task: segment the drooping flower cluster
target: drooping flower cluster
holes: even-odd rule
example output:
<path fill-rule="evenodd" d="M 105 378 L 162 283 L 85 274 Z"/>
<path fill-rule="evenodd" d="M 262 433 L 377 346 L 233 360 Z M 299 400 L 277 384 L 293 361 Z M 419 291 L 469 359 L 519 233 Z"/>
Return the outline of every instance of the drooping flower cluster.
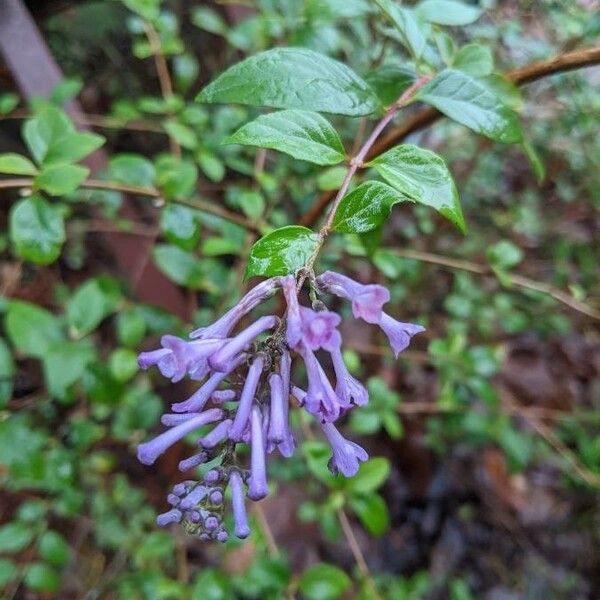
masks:
<path fill-rule="evenodd" d="M 354 406 L 362 406 L 368 402 L 367 389 L 348 372 L 342 356 L 342 338 L 337 328 L 342 319 L 315 297 L 311 308 L 299 304 L 296 279 L 290 275 L 265 280 L 253 288 L 232 308 L 213 324 L 193 331 L 189 341 L 168 335 L 162 337 L 160 349 L 140 354 L 139 364 L 144 370 L 155 364 L 164 376 L 176 382 L 186 377 L 204 382 L 188 399 L 172 405 L 172 412 L 162 415 L 161 422 L 170 429 L 138 447 L 138 459 L 149 466 L 171 446 L 189 434 L 199 431 L 198 452 L 179 463 L 179 471 L 186 472 L 212 460 L 216 465 L 205 472 L 202 481 L 187 480 L 174 486 L 167 499 L 172 508 L 156 519 L 160 526 L 178 522 L 201 539 L 226 541 L 229 536 L 223 525 L 225 488 L 229 486 L 236 536 L 243 539 L 250 534 L 245 506 L 245 496 L 255 501 L 268 495 L 266 455 L 277 450 L 284 457 L 291 457 L 296 447 L 289 419 L 290 395 L 317 420 L 332 450 L 329 469 L 350 478 L 368 457 L 364 449 L 343 437 L 333 423 Z M 381 309 L 390 299 L 389 291 L 381 285 L 365 285 L 341 274 L 329 271 L 310 281 L 314 294 L 330 293 L 350 301 L 354 317 L 379 326 L 386 335 L 396 356 L 407 347 L 412 336 L 424 330 L 422 326 L 396 321 Z M 232 333 L 242 318 L 279 289 L 285 297 L 288 310 L 281 319 L 274 315 L 262 316 L 236 334 Z M 307 383 L 305 390 L 292 382 L 292 352 L 304 361 Z M 249 468 L 239 465 L 235 449 L 238 442 L 250 445 Z M 335 380 L 333 385 L 316 355 L 319 350 L 329 354 Z"/>

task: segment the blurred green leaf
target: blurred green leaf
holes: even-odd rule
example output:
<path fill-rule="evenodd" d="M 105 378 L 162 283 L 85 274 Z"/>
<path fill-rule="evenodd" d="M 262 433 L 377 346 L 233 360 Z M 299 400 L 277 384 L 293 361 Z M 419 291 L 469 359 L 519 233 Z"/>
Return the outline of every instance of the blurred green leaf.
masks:
<path fill-rule="evenodd" d="M 109 162 L 109 176 L 119 182 L 129 185 L 144 187 L 151 187 L 154 183 L 156 174 L 154 166 L 149 160 L 139 155 L 133 154 L 120 154 L 111 158 Z"/>
<path fill-rule="evenodd" d="M 459 49 L 454 57 L 452 65 L 453 67 L 466 73 L 474 77 L 480 77 L 489 75 L 493 72 L 494 66 L 493 56 L 490 47 L 475 43 L 471 43 L 463 46 Z"/>
<path fill-rule="evenodd" d="M 253 245 L 251 249 L 245 274 L 245 278 L 261 275 L 266 276 L 285 275 L 294 272 L 303 267 L 316 248 L 318 242 L 316 234 L 306 227 L 296 226 L 287 226 L 276 230 L 264 236 Z"/>
<path fill-rule="evenodd" d="M 195 190 L 198 177 L 198 170 L 195 164 L 190 160 L 182 159 L 169 155 L 161 155 L 156 161 L 156 184 L 167 199 L 182 198 L 190 196 Z"/>
<path fill-rule="evenodd" d="M 20 522 L 11 522 L 0 526 L 0 552 L 12 554 L 19 552 L 29 545 L 34 536 L 34 531 L 31 526 Z"/>
<path fill-rule="evenodd" d="M 196 213 L 192 208 L 175 203 L 168 203 L 161 212 L 160 221 L 161 228 L 168 241 L 188 251 L 192 250 L 197 244 L 200 238 L 200 226 L 198 222 Z"/>
<path fill-rule="evenodd" d="M 411 9 L 400 7 L 391 0 L 375 0 L 375 2 L 382 12 L 393 24 L 396 28 L 402 40 L 403 44 L 415 59 L 419 60 L 425 49 L 427 43 L 427 39 L 423 28 L 416 15 Z"/>
<path fill-rule="evenodd" d="M 70 549 L 69 545 L 63 536 L 58 532 L 49 530 L 42 534 L 37 543 L 39 554 L 43 559 L 56 566 L 62 566 L 68 562 L 70 554 Z"/>
<path fill-rule="evenodd" d="M 134 351 L 126 348 L 118 348 L 110 354 L 109 362 L 110 372 L 117 381 L 124 382 L 128 381 L 135 375 L 138 370 L 137 355 Z"/>
<path fill-rule="evenodd" d="M 57 196 L 67 195 L 73 193 L 87 177 L 90 171 L 87 167 L 69 164 L 53 164 L 42 168 L 41 173 L 34 179 L 34 185 L 52 195 Z"/>
<path fill-rule="evenodd" d="M 8 346 L 2 337 L 0 339 L 0 409 L 5 407 L 11 397 L 13 388 L 13 380 L 15 373 L 15 364 Z"/>
<path fill-rule="evenodd" d="M 375 90 L 381 102 L 385 105 L 389 105 L 396 101 L 400 96 L 415 80 L 416 76 L 414 70 L 397 63 L 390 63 L 371 70 L 365 77 L 366 82 Z"/>
<path fill-rule="evenodd" d="M 86 339 L 78 342 L 56 342 L 48 347 L 48 352 L 43 357 L 44 372 L 49 394 L 60 399 L 64 398 L 67 388 L 78 380 L 83 374 L 86 368 L 95 359 L 95 349 Z"/>
<path fill-rule="evenodd" d="M 238 201 L 241 209 L 247 217 L 253 220 L 258 220 L 263 214 L 265 206 L 265 202 L 263 196 L 258 192 L 254 190 L 243 190 L 238 197 Z"/>
<path fill-rule="evenodd" d="M 204 270 L 201 261 L 194 255 L 176 246 L 165 244 L 156 244 L 153 250 L 154 259 L 161 271 L 178 284 L 193 288 L 202 288 L 204 281 Z"/>
<path fill-rule="evenodd" d="M 146 331 L 146 322 L 140 313 L 134 308 L 119 312 L 117 316 L 116 326 L 118 339 L 121 344 L 128 347 L 135 347 L 139 345 L 143 339 Z"/>
<path fill-rule="evenodd" d="M 390 468 L 390 464 L 388 459 L 383 457 L 376 457 L 360 464 L 360 468 L 356 476 L 347 480 L 345 488 L 352 493 L 357 493 L 366 494 L 374 491 L 383 485 L 389 476 Z"/>
<path fill-rule="evenodd" d="M 390 523 L 390 518 L 388 509 L 385 500 L 379 495 L 375 493 L 369 494 L 358 494 L 352 495 L 349 499 L 349 504 L 352 509 L 359 518 L 363 526 L 374 536 L 381 536 L 389 529 Z"/>
<path fill-rule="evenodd" d="M 17 566 L 11 560 L 4 558 L 0 558 L 0 588 L 4 587 L 13 580 L 14 580 L 18 573 Z"/>
<path fill-rule="evenodd" d="M 9 113 L 13 111 L 17 107 L 19 103 L 19 96 L 13 93 L 8 92 L 0 94 L 0 115 L 4 115 Z"/>
<path fill-rule="evenodd" d="M 197 6 L 192 9 L 191 16 L 191 21 L 194 25 L 203 30 L 211 33 L 223 35 L 227 31 L 228 27 L 222 17 L 213 9 L 206 6 Z"/>
<path fill-rule="evenodd" d="M 68 301 L 66 309 L 66 317 L 71 333 L 78 338 L 82 337 L 93 331 L 110 313 L 116 310 L 117 304 L 120 299 L 120 292 L 113 280 L 106 278 L 94 278 L 87 281 L 79 287 Z"/>
<path fill-rule="evenodd" d="M 25 157 L 15 153 L 4 153 L 0 155 L 0 173 L 20 175 L 36 175 L 38 171 L 34 164 L 30 160 Z"/>
<path fill-rule="evenodd" d="M 41 562 L 33 562 L 28 565 L 25 571 L 25 575 L 24 580 L 27 587 L 34 591 L 52 593 L 58 591 L 61 583 L 59 576 L 55 570 L 50 566 Z"/>
<path fill-rule="evenodd" d="M 214 568 L 205 568 L 200 570 L 193 583 L 192 592 L 192 600 L 233 600 L 233 597 L 230 582 L 226 576 Z"/>
<path fill-rule="evenodd" d="M 454 26 L 463 26 L 468 25 L 476 21 L 480 16 L 482 11 L 477 7 L 465 3 L 458 0 L 423 0 L 417 5 L 416 12 L 423 20 L 439 25 Z"/>
<path fill-rule="evenodd" d="M 335 600 L 339 598 L 351 587 L 352 583 L 347 574 L 339 568 L 329 564 L 323 563 L 318 563 L 308 568 L 302 575 L 299 582 L 299 588 L 303 596 L 308 600 Z"/>
<path fill-rule="evenodd" d="M 169 135 L 182 147 L 193 151 L 198 145 L 198 139 L 193 129 L 186 125 L 173 119 L 170 119 L 163 122 L 163 126 Z"/>

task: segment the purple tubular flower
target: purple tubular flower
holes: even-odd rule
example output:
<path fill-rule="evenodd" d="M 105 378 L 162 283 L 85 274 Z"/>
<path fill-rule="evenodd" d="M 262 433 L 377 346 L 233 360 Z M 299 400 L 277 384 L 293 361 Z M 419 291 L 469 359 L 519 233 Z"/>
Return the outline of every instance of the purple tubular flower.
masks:
<path fill-rule="evenodd" d="M 265 455 L 265 447 L 262 425 L 262 418 L 260 409 L 255 405 L 252 410 L 251 419 L 251 473 L 248 488 L 248 497 L 256 501 L 268 496 L 268 488 L 266 476 Z"/>
<path fill-rule="evenodd" d="M 286 432 L 286 425 L 284 405 L 284 396 L 282 378 L 278 373 L 272 373 L 269 377 L 269 382 L 271 394 L 270 397 L 270 423 L 268 431 L 268 441 L 274 444 L 279 444 L 284 441 Z"/>
<path fill-rule="evenodd" d="M 306 410 L 317 417 L 320 421 L 325 422 L 335 421 L 339 416 L 342 409 L 348 408 L 348 405 L 338 398 L 321 366 L 318 362 L 314 354 L 310 349 L 303 347 L 300 353 L 305 362 L 308 380 L 308 386 L 306 395 L 302 401 Z"/>
<path fill-rule="evenodd" d="M 180 506 L 181 509 L 190 510 L 194 508 L 208 493 L 208 488 L 202 485 L 198 485 L 181 501 Z"/>
<path fill-rule="evenodd" d="M 215 504 L 216 505 L 220 505 L 223 501 L 223 494 L 221 490 L 217 489 L 214 489 L 210 494 L 209 498 L 211 503 Z"/>
<path fill-rule="evenodd" d="M 358 406 L 362 406 L 368 403 L 368 393 L 366 388 L 355 378 L 350 374 L 344 362 L 340 347 L 330 350 L 336 378 L 336 382 L 335 393 L 345 405 L 349 405 L 353 403 Z"/>
<path fill-rule="evenodd" d="M 166 426 L 171 427 L 178 425 L 192 418 L 199 416 L 200 412 L 191 412 L 189 413 L 176 413 L 178 414 L 167 413 L 162 415 L 160 420 L 162 424 Z"/>
<path fill-rule="evenodd" d="M 298 402 L 300 406 L 303 406 L 306 398 L 307 393 L 303 390 L 300 388 L 296 386 L 292 386 L 290 392 L 291 390 L 291 395 L 295 397 Z"/>
<path fill-rule="evenodd" d="M 321 311 L 315 311 L 309 308 L 301 307 L 300 311 L 302 323 L 302 340 L 305 346 L 314 351 L 323 348 L 328 350 L 333 347 L 340 344 L 340 338 L 339 333 L 336 328 L 342 319 L 337 313 L 325 310 Z"/>
<path fill-rule="evenodd" d="M 302 336 L 302 326 L 300 312 L 300 307 L 298 301 L 296 283 L 295 279 L 291 274 L 281 278 L 281 285 L 287 305 L 286 321 L 287 319 L 286 340 L 288 345 L 293 349 L 299 343 Z"/>
<path fill-rule="evenodd" d="M 206 530 L 210 532 L 215 530 L 219 527 L 220 523 L 217 517 L 212 515 L 206 518 L 204 522 L 204 526 Z"/>
<path fill-rule="evenodd" d="M 229 430 L 232 424 L 232 419 L 226 419 L 214 427 L 209 433 L 198 440 L 198 445 L 203 447 L 209 449 L 214 447 L 227 438 Z"/>
<path fill-rule="evenodd" d="M 245 357 L 241 355 L 229 363 L 225 371 L 213 374 L 190 398 L 182 402 L 173 404 L 171 408 L 175 412 L 180 413 L 201 410 L 223 380 L 242 363 Z"/>
<path fill-rule="evenodd" d="M 347 477 L 352 477 L 359 471 L 359 461 L 365 461 L 369 458 L 367 452 L 359 445 L 343 437 L 332 423 L 323 423 L 321 427 L 332 449 L 333 455 L 329 462 L 329 469 L 334 474 L 340 473 Z"/>
<path fill-rule="evenodd" d="M 229 401 L 233 401 L 235 399 L 236 395 L 235 391 L 231 389 L 227 389 L 225 390 L 218 390 L 214 392 L 211 396 L 211 401 L 214 403 L 224 403 Z"/>
<path fill-rule="evenodd" d="M 238 538 L 243 539 L 249 536 L 250 530 L 248 523 L 245 505 L 245 501 L 242 478 L 238 471 L 232 471 L 230 475 L 229 482 L 232 498 L 232 506 L 234 521 L 234 533 Z"/>
<path fill-rule="evenodd" d="M 381 316 L 383 305 L 390 300 L 390 296 L 389 292 L 385 287 L 375 284 L 370 284 L 364 285 L 344 275 L 331 271 L 326 271 L 317 278 L 317 282 L 322 288 L 328 292 L 351 301 L 353 314 L 355 318 L 361 318 L 367 322 L 373 324 L 377 324 Z"/>
<path fill-rule="evenodd" d="M 210 326 L 197 329 L 190 334 L 191 339 L 225 338 L 241 318 L 272 294 L 272 293 L 280 283 L 280 278 L 276 277 L 263 281 L 249 291 L 236 305 Z"/>
<path fill-rule="evenodd" d="M 425 331 L 425 328 L 417 324 L 405 323 L 398 321 L 394 319 L 386 313 L 382 311 L 381 319 L 379 325 L 386 335 L 397 359 L 400 352 L 407 348 L 412 337 L 421 332 Z"/>
<path fill-rule="evenodd" d="M 293 455 L 295 448 L 295 443 L 289 422 L 289 403 L 290 389 L 291 367 L 291 358 L 289 352 L 284 351 L 281 358 L 280 365 L 280 373 L 282 381 L 283 401 L 283 419 L 285 427 L 285 431 L 284 440 L 278 445 L 278 449 L 282 455 L 287 458 Z"/>
<path fill-rule="evenodd" d="M 206 452 L 202 451 L 189 457 L 179 462 L 178 467 L 179 471 L 184 472 L 191 469 L 196 467 L 201 464 L 207 462 L 208 456 Z"/>
<path fill-rule="evenodd" d="M 278 317 L 272 315 L 262 317 L 237 335 L 222 347 L 209 359 L 209 363 L 212 368 L 217 371 L 226 371 L 231 363 L 231 361 L 259 335 L 265 331 L 271 329 L 277 325 L 279 321 Z"/>
<path fill-rule="evenodd" d="M 158 515 L 156 519 L 156 522 L 159 527 L 163 527 L 168 525 L 172 523 L 177 523 L 181 521 L 182 515 L 181 511 L 177 509 L 173 509 L 169 511 Z"/>
<path fill-rule="evenodd" d="M 149 465 L 153 464 L 157 458 L 171 446 L 196 429 L 211 422 L 217 421 L 223 417 L 223 411 L 219 409 L 210 409 L 193 418 L 186 421 L 170 429 L 148 442 L 139 445 L 137 452 L 138 460 L 144 464 Z"/>
<path fill-rule="evenodd" d="M 226 542 L 229 538 L 229 537 L 228 533 L 224 530 L 218 532 L 216 536 L 216 540 L 222 543 Z"/>
<path fill-rule="evenodd" d="M 229 433 L 230 439 L 234 441 L 241 441 L 246 428 L 257 389 L 264 365 L 264 357 L 260 354 L 258 354 L 249 369 L 247 375 L 241 394 L 233 424 Z"/>

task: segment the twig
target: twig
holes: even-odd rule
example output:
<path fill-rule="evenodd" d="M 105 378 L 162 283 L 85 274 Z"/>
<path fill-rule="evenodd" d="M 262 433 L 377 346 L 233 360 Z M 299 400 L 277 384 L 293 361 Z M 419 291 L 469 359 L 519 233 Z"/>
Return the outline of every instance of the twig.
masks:
<path fill-rule="evenodd" d="M 521 275 L 506 273 L 506 279 L 514 285 L 546 294 L 574 310 L 600 321 L 600 311 L 574 298 L 567 293 L 546 283 L 537 281 Z M 489 266 L 459 259 L 450 258 L 431 253 L 417 251 L 408 249 L 403 250 L 391 250 L 394 254 L 401 257 L 466 271 L 482 275 L 494 275 L 493 271 Z"/>
<path fill-rule="evenodd" d="M 261 503 L 259 502 L 253 504 L 253 511 L 256 516 L 265 539 L 270 556 L 275 557 L 279 556 L 280 552 L 279 548 L 276 542 L 275 538 L 264 513 Z"/>
<path fill-rule="evenodd" d="M 243 216 L 223 208 L 216 204 L 207 202 L 197 198 L 175 198 L 173 201 L 219 217 L 237 224 L 250 231 L 258 231 L 257 226 L 249 220 Z M 112 181 L 105 181 L 92 179 L 88 179 L 80 185 L 81 188 L 117 191 L 124 193 L 158 199 L 162 198 L 161 192 L 157 189 L 153 187 L 143 187 L 124 184 Z M 5 189 L 31 189 L 35 181 L 31 178 L 16 178 L 10 179 L 0 180 L 0 190 Z"/>
<path fill-rule="evenodd" d="M 517 85 L 523 85 L 554 74 L 591 66 L 600 63 L 600 47 L 584 49 L 562 54 L 551 59 L 534 62 L 524 67 L 506 72 L 505 76 Z M 441 113 L 433 108 L 427 108 L 411 116 L 405 120 L 397 127 L 381 138 L 372 148 L 365 158 L 368 162 L 411 134 L 429 125 L 442 117 Z M 309 227 L 313 226 L 323 213 L 333 197 L 332 192 L 325 192 L 318 198 L 301 219 L 300 224 Z"/>

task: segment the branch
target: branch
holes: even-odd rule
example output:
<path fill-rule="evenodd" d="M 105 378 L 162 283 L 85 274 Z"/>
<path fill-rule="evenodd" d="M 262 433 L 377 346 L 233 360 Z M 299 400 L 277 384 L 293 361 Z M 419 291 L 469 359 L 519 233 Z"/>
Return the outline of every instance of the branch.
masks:
<path fill-rule="evenodd" d="M 524 85 L 551 75 L 594 65 L 600 64 L 600 47 L 594 47 L 575 51 L 562 54 L 550 59 L 535 62 L 520 68 L 504 73 L 507 78 L 517 85 Z M 439 111 L 430 107 L 416 113 L 408 118 L 401 124 L 379 140 L 371 149 L 365 158 L 368 162 L 413 133 L 428 126 L 443 116 Z M 309 209 L 299 223 L 310 228 L 319 219 L 334 196 L 333 192 L 324 192 Z"/>
<path fill-rule="evenodd" d="M 174 202 L 185 205 L 203 212 L 214 215 L 239 225 L 247 230 L 259 233 L 259 227 L 241 215 L 223 208 L 216 204 L 207 202 L 197 198 L 177 198 L 172 200 Z M 89 179 L 82 183 L 80 187 L 86 189 L 94 189 L 116 191 L 128 194 L 147 197 L 157 199 L 162 199 L 161 193 L 158 189 L 151 187 L 142 187 L 118 183 L 118 182 Z M 31 189 L 35 181 L 31 178 L 16 178 L 12 179 L 0 180 L 0 190 L 5 189 Z"/>

